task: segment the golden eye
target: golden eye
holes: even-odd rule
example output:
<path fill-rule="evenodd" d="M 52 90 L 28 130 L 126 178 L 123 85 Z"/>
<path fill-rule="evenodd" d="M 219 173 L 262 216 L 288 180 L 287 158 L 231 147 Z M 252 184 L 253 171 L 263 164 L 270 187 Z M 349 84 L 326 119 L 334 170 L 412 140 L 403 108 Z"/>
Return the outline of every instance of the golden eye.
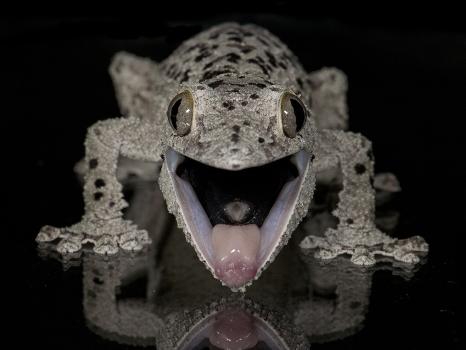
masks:
<path fill-rule="evenodd" d="M 284 133 L 287 137 L 292 138 L 296 137 L 297 133 L 301 130 L 305 122 L 307 115 L 307 111 L 302 102 L 294 95 L 290 93 L 285 93 L 282 98 L 281 103 L 281 117 L 282 125 Z"/>
<path fill-rule="evenodd" d="M 179 136 L 183 136 L 188 134 L 191 129 L 193 118 L 193 112 L 194 104 L 192 95 L 188 90 L 179 94 L 173 98 L 169 105 L 167 113 L 169 122 L 172 127 Z"/>

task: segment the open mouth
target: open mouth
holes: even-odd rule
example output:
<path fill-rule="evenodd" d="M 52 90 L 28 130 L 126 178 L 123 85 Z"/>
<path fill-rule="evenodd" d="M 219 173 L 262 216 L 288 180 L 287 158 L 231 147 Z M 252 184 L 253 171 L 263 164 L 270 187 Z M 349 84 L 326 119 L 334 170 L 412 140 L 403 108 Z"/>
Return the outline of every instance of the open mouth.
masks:
<path fill-rule="evenodd" d="M 184 156 L 169 148 L 166 158 L 169 175 L 172 179 L 178 204 L 185 223 L 194 243 L 218 279 L 231 288 L 240 288 L 255 278 L 256 274 L 272 255 L 286 229 L 295 207 L 303 182 L 309 159 L 305 150 L 295 154 L 261 166 L 238 170 L 226 170 L 212 167 Z"/>

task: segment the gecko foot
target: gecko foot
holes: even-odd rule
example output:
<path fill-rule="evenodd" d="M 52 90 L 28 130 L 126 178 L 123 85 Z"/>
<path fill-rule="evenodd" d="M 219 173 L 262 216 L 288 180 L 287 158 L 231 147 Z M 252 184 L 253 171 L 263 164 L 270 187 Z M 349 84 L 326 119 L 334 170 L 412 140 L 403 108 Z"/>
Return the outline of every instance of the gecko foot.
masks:
<path fill-rule="evenodd" d="M 314 254 L 316 258 L 323 259 L 332 259 L 339 255 L 347 254 L 351 256 L 351 260 L 354 264 L 364 266 L 371 266 L 377 263 L 376 256 L 381 256 L 390 257 L 398 261 L 409 264 L 415 264 L 419 262 L 422 255 L 428 251 L 428 245 L 421 236 L 416 236 L 406 239 L 395 239 L 388 236 L 375 228 L 367 229 L 355 229 L 348 226 L 343 226 L 336 229 L 328 229 L 323 237 L 310 235 L 304 238 L 299 246 L 304 250 L 315 250 Z"/>
<path fill-rule="evenodd" d="M 51 226 L 44 226 L 36 237 L 36 241 L 40 243 L 49 242 L 56 242 L 56 250 L 63 255 L 77 252 L 82 249 L 83 245 L 87 243 L 93 244 L 93 249 L 95 253 L 106 255 L 116 254 L 120 249 L 131 251 L 137 251 L 142 249 L 146 245 L 152 243 L 146 230 L 140 230 L 130 221 L 119 218 L 108 220 L 91 220 L 83 217 L 83 220 L 77 224 L 66 228 L 58 228 Z"/>

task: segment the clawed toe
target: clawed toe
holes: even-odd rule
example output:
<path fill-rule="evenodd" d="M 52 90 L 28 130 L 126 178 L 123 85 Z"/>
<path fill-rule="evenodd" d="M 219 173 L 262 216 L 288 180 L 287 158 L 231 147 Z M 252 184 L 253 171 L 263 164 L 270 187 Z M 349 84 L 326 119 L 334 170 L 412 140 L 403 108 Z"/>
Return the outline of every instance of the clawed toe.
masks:
<path fill-rule="evenodd" d="M 335 258 L 338 254 L 333 251 L 325 249 L 321 249 L 317 251 L 315 255 L 317 258 L 324 259 L 331 259 Z"/>
<path fill-rule="evenodd" d="M 80 250 L 82 247 L 81 239 L 79 238 L 72 237 L 68 238 L 65 238 L 60 241 L 57 246 L 57 251 L 61 254 L 67 254 L 74 253 Z"/>
<path fill-rule="evenodd" d="M 351 260 L 354 264 L 364 266 L 371 266 L 375 264 L 376 262 L 375 258 L 370 255 L 367 255 L 364 254 L 360 255 L 353 255 L 351 258 Z"/>
<path fill-rule="evenodd" d="M 51 226 L 46 226 L 42 227 L 36 238 L 36 242 L 50 242 L 56 239 L 60 236 L 61 232 L 61 229 Z"/>
<path fill-rule="evenodd" d="M 418 256 L 417 256 L 413 253 L 406 253 L 404 254 L 395 254 L 394 256 L 396 260 L 406 263 L 414 264 L 419 262 L 420 260 Z"/>
<path fill-rule="evenodd" d="M 151 241 L 148 236 L 147 231 L 143 230 L 136 231 L 132 231 L 124 234 L 120 237 L 119 244 L 122 249 L 127 250 L 134 251 L 138 251 L 142 249 L 145 244 L 149 244 Z"/>
<path fill-rule="evenodd" d="M 116 240 L 116 238 L 109 235 L 105 235 L 101 237 L 96 241 L 96 242 L 93 249 L 95 253 L 106 255 L 112 255 L 117 253 L 118 251 L 118 246 Z"/>

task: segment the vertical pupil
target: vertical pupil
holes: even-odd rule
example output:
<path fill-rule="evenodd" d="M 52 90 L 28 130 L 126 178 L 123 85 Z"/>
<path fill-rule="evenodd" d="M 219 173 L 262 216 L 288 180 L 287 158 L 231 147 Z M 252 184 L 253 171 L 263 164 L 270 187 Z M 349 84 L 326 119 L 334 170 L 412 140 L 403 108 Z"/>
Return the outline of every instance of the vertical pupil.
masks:
<path fill-rule="evenodd" d="M 292 108 L 293 108 L 294 114 L 296 118 L 296 131 L 299 131 L 302 127 L 304 123 L 305 119 L 305 113 L 304 109 L 300 103 L 296 100 L 296 99 L 292 98 L 290 100 Z"/>
<path fill-rule="evenodd" d="M 170 117 L 172 124 L 175 129 L 177 129 L 177 117 L 180 105 L 181 105 L 182 98 L 179 98 L 173 105 L 171 111 Z"/>

